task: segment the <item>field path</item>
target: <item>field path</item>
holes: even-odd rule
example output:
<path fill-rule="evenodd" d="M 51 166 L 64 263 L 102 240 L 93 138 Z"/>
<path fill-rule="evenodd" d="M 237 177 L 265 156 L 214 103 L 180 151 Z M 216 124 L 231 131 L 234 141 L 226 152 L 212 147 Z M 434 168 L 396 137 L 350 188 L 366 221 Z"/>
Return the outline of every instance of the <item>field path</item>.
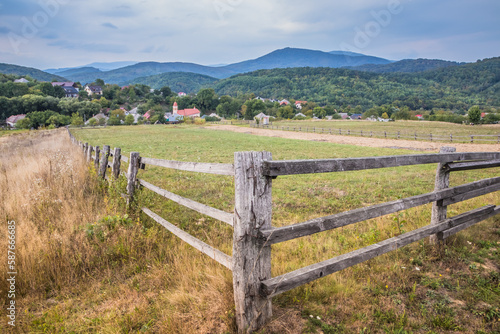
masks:
<path fill-rule="evenodd" d="M 398 139 L 387 139 L 363 137 L 346 136 L 288 131 L 263 129 L 237 126 L 231 125 L 212 125 L 205 128 L 215 130 L 223 130 L 262 136 L 275 137 L 304 140 L 319 141 L 342 144 L 382 148 L 392 148 L 414 150 L 421 151 L 438 152 L 441 146 L 451 146 L 456 147 L 457 152 L 500 152 L 500 145 L 496 144 L 478 144 L 462 143 L 440 142 L 416 141 Z"/>

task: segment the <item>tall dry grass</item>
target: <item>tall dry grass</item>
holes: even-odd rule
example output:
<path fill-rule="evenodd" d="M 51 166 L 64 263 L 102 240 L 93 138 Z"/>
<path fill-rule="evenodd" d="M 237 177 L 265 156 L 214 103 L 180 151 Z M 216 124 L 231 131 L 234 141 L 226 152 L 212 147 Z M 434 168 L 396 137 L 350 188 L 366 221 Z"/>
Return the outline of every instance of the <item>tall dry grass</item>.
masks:
<path fill-rule="evenodd" d="M 154 224 L 145 225 L 133 211 L 126 214 L 119 195 L 123 180 L 112 185 L 98 180 L 92 166 L 86 163 L 81 151 L 71 143 L 65 130 L 45 132 L 34 132 L 0 139 L 0 236 L 0 292 L 1 318 L 6 319 L 7 288 L 6 271 L 2 268 L 7 261 L 7 220 L 16 221 L 16 268 L 18 273 L 16 281 L 17 332 L 101 332 L 108 333 L 146 331 L 175 333 L 224 332 L 234 330 L 231 274 L 217 264 L 209 265 L 203 255 L 197 253 Z M 6 321 L 1 320 L 0 330 L 8 328 Z"/>

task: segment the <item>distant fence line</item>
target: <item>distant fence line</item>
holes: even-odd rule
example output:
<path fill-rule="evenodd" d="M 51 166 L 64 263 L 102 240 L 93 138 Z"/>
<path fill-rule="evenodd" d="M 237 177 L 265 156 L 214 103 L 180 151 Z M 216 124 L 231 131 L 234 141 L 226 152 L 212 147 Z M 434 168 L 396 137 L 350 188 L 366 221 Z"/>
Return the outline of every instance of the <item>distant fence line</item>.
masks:
<path fill-rule="evenodd" d="M 450 172 L 500 167 L 500 152 L 456 153 L 454 148 L 445 147 L 437 154 L 430 154 L 338 159 L 273 161 L 271 152 L 234 152 L 234 164 L 183 162 L 141 157 L 138 152 L 131 152 L 129 159 L 121 154 L 121 148 L 110 149 L 108 145 L 103 145 L 103 150 L 78 141 L 68 130 L 71 140 L 82 149 L 88 162 L 94 161 L 99 176 L 111 180 L 124 174 L 127 179 L 127 194 L 122 194 L 130 203 L 133 199 L 135 189 L 140 185 L 174 202 L 233 226 L 233 251 L 232 256 L 226 254 L 178 228 L 146 207 L 142 208 L 143 212 L 182 240 L 232 271 L 237 326 L 239 333 L 253 332 L 262 327 L 272 317 L 271 298 L 286 291 L 428 237 L 436 243 L 470 226 L 500 213 L 500 206 L 488 205 L 448 218 L 446 206 L 500 190 L 500 176 L 449 188 Z M 352 210 L 283 227 L 272 227 L 272 179 L 285 175 L 354 171 L 423 164 L 438 164 L 433 192 Z M 318 233 L 423 205 L 433 204 L 430 225 L 400 235 L 354 251 L 275 277 L 271 276 L 271 245 Z M 150 165 L 185 171 L 233 176 L 235 183 L 235 208 L 232 214 L 177 195 L 137 177 L 139 170 L 144 169 L 146 165 Z M 127 173 L 120 172 L 121 162 L 128 163 Z M 112 176 L 107 176 L 107 168 L 111 169 Z M 107 161 L 111 155 L 114 161 Z"/>
<path fill-rule="evenodd" d="M 389 139 L 405 139 L 410 140 L 435 141 L 449 142 L 466 143 L 476 143 L 480 142 L 489 143 L 496 143 L 500 144 L 500 133 L 496 135 L 473 135 L 461 136 L 450 134 L 446 136 L 429 133 L 425 134 L 416 132 L 412 133 L 406 133 L 399 131 L 387 131 L 381 132 L 345 129 L 337 128 L 311 127 L 293 126 L 278 126 L 273 124 L 265 125 L 261 124 L 249 123 L 252 128 L 259 128 L 275 130 L 316 133 L 320 134 L 341 135 L 382 138 Z"/>

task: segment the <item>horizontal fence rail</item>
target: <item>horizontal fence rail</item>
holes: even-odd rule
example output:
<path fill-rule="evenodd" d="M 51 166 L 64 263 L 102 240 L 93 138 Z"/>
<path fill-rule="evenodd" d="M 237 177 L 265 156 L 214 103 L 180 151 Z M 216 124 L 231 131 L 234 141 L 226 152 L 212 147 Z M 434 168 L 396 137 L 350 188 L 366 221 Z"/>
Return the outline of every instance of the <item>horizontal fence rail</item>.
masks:
<path fill-rule="evenodd" d="M 182 240 L 201 252 L 223 265 L 228 269 L 232 270 L 232 258 L 226 254 L 213 247 L 194 237 L 180 229 L 174 225 L 170 223 L 153 212 L 149 209 L 144 207 L 142 210 L 145 213 L 151 218 L 171 232 Z"/>
<path fill-rule="evenodd" d="M 281 126 L 273 124 L 265 125 L 261 124 L 249 123 L 250 127 L 275 130 L 312 133 L 354 136 L 389 139 L 399 139 L 428 141 L 435 142 L 433 141 L 466 143 L 476 143 L 480 142 L 485 143 L 496 143 L 500 144 L 500 134 L 484 135 L 460 135 L 448 134 L 450 135 L 427 133 L 410 133 L 399 131 L 371 131 L 351 129 L 316 127 L 304 127 L 299 125 L 293 126 Z M 221 124 L 229 124 L 227 123 L 218 123 Z"/>
<path fill-rule="evenodd" d="M 172 161 L 159 159 L 147 158 L 141 158 L 141 162 L 147 164 L 162 167 L 180 170 L 187 171 L 213 174 L 234 176 L 234 166 L 231 164 L 205 163 Z"/>
<path fill-rule="evenodd" d="M 466 227 L 500 213 L 500 206 L 489 205 L 454 217 L 436 225 L 431 225 L 403 234 L 346 254 L 318 263 L 308 266 L 292 272 L 263 281 L 261 289 L 264 294 L 271 297 L 330 274 L 344 269 L 368 260 L 437 233 L 462 227 L 461 224 L 470 224 Z"/>
<path fill-rule="evenodd" d="M 484 194 L 498 190 L 500 186 L 500 177 L 497 177 L 474 182 L 460 186 L 445 189 L 394 201 L 361 208 L 329 216 L 313 219 L 305 222 L 283 227 L 260 231 L 260 237 L 262 241 L 268 244 L 274 244 L 333 229 L 374 218 L 445 199 L 450 199 L 452 203 L 459 202 L 451 199 L 455 199 L 462 195 L 465 199 L 474 198 L 469 194 Z"/>
<path fill-rule="evenodd" d="M 180 196 L 160 188 L 151 184 L 144 180 L 138 179 L 139 183 L 148 189 L 166 198 L 186 207 L 216 219 L 224 222 L 232 226 L 233 222 L 234 215 L 211 207 L 186 198 Z"/>
<path fill-rule="evenodd" d="M 500 176 L 451 187 L 448 179 L 452 172 L 500 167 L 500 152 L 456 153 L 454 148 L 444 146 L 438 154 L 430 154 L 334 159 L 274 161 L 270 152 L 235 152 L 233 164 L 183 162 L 142 157 L 138 152 L 131 152 L 129 158 L 122 155 L 119 147 L 112 150 L 108 145 L 93 147 L 87 143 L 80 143 L 68 130 L 71 140 L 82 149 L 88 163 L 93 162 L 100 177 L 111 182 L 122 174 L 120 162 L 128 162 L 127 181 L 127 194 L 122 194 L 129 204 L 134 200 L 134 192 L 139 185 L 181 205 L 233 226 L 233 250 L 231 256 L 209 245 L 179 228 L 144 206 L 142 212 L 188 244 L 232 271 L 236 322 L 240 334 L 258 331 L 272 316 L 272 297 L 302 285 L 426 238 L 432 243 L 439 243 L 456 233 L 500 213 L 500 206 L 491 204 L 451 217 L 447 217 L 447 206 L 500 190 Z M 428 193 L 364 207 L 281 227 L 272 227 L 272 180 L 279 176 L 318 173 L 326 173 L 409 166 L 437 163 L 434 191 Z M 274 277 L 271 274 L 271 261 L 272 245 L 379 217 L 432 203 L 431 224 L 345 254 Z M 139 169 L 144 169 L 146 165 L 162 167 L 184 171 L 233 176 L 235 185 L 235 205 L 233 213 L 222 211 L 165 190 L 137 177 Z"/>
<path fill-rule="evenodd" d="M 264 161 L 263 171 L 263 175 L 268 176 L 292 175 L 297 174 L 321 173 L 353 171 L 414 165 L 449 162 L 454 161 L 483 160 L 500 159 L 500 152 L 491 152 L 477 153 L 472 153 L 421 154 L 417 155 L 386 156 L 362 158 L 350 158 L 311 160 Z"/>

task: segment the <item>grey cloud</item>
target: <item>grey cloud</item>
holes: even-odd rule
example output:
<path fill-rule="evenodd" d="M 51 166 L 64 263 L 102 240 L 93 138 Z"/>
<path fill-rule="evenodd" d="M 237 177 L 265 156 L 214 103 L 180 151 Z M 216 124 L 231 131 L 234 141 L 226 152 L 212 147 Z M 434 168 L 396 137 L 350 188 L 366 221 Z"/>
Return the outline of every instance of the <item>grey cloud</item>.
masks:
<path fill-rule="evenodd" d="M 83 50 L 89 52 L 95 52 L 116 53 L 124 53 L 129 51 L 128 47 L 124 45 L 111 44 L 91 43 L 83 44 L 71 42 L 71 41 L 61 40 L 47 44 L 50 46 L 54 46 L 69 50 Z"/>
<path fill-rule="evenodd" d="M 118 27 L 111 23 L 107 22 L 102 24 L 101 25 L 101 26 L 114 29 L 118 29 Z"/>

